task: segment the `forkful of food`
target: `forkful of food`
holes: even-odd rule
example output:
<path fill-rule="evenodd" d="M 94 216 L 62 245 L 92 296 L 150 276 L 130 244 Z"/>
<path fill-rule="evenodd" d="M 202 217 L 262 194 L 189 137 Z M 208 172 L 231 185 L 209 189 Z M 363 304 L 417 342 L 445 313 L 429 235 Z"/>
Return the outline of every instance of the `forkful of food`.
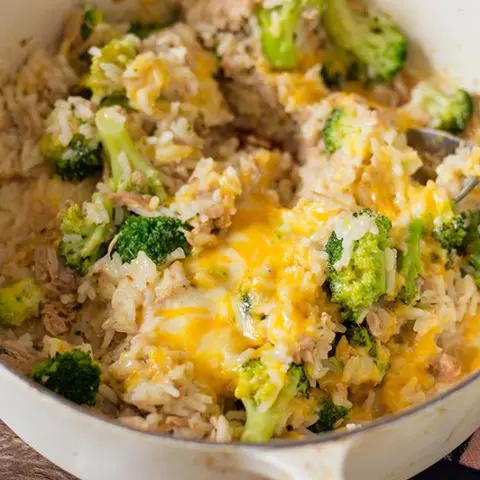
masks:
<path fill-rule="evenodd" d="M 443 160 L 447 156 L 453 154 L 462 146 L 468 144 L 458 137 L 446 132 L 429 128 L 412 128 L 407 131 L 407 141 L 408 145 L 417 151 L 424 161 L 424 165 L 418 174 L 418 180 L 424 181 L 434 176 L 435 169 Z M 471 192 L 480 184 L 480 178 L 476 177 L 468 177 L 465 181 L 462 188 L 455 198 L 455 201 L 458 205 Z"/>

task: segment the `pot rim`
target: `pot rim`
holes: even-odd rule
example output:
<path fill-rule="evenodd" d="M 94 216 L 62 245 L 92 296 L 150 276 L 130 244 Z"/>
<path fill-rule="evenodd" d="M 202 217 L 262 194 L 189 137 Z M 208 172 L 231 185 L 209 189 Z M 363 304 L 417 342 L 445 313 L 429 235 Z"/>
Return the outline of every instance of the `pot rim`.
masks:
<path fill-rule="evenodd" d="M 373 430 L 383 426 L 394 425 L 402 419 L 435 405 L 441 404 L 444 399 L 459 392 L 465 387 L 480 379 L 480 369 L 472 373 L 449 389 L 434 396 L 419 404 L 396 413 L 381 417 L 351 430 L 344 430 L 320 433 L 317 438 L 301 440 L 274 440 L 263 444 L 234 441 L 226 443 L 214 442 L 207 440 L 198 440 L 177 438 L 167 434 L 143 431 L 120 423 L 118 420 L 95 413 L 56 394 L 24 375 L 19 373 L 13 368 L 0 362 L 0 373 L 4 373 L 27 385 L 36 392 L 53 403 L 57 403 L 85 417 L 90 421 L 104 423 L 120 431 L 130 431 L 152 439 L 157 438 L 163 441 L 175 444 L 208 447 L 213 450 L 234 447 L 266 449 L 275 449 L 292 448 L 315 445 L 333 441 L 339 441 L 353 437 L 363 432 Z"/>

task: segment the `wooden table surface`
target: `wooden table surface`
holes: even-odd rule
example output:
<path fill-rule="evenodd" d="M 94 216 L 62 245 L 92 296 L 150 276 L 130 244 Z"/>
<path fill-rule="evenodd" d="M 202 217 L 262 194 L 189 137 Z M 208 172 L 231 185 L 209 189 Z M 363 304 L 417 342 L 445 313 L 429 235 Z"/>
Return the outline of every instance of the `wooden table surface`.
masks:
<path fill-rule="evenodd" d="M 0 480 L 75 480 L 75 477 L 68 474 L 54 465 L 32 449 L 14 434 L 4 423 L 0 421 Z"/>
<path fill-rule="evenodd" d="M 0 420 L 0 480 L 79 480 L 60 469 L 47 460 L 27 445 L 20 439 Z M 470 480 L 478 479 L 477 473 L 473 473 L 469 476 L 458 475 L 457 465 L 445 460 L 440 462 L 412 480 L 435 480 L 451 478 L 466 480 Z"/>

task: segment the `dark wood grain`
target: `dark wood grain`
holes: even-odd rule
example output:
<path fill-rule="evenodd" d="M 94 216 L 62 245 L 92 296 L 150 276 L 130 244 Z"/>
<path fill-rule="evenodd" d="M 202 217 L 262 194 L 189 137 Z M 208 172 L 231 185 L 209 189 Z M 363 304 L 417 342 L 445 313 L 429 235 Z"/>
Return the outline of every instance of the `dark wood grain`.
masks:
<path fill-rule="evenodd" d="M 60 469 L 47 460 L 27 445 L 12 432 L 4 423 L 0 421 L 0 480 L 76 480 L 74 477 Z"/>

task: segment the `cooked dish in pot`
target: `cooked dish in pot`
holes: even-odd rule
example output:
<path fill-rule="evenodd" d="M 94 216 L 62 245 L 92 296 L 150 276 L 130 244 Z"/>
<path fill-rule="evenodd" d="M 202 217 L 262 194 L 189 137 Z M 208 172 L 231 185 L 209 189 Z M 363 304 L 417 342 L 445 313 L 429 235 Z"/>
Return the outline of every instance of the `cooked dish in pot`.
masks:
<path fill-rule="evenodd" d="M 480 149 L 474 144 L 480 129 L 474 96 L 440 75 L 422 76 L 407 65 L 407 41 L 393 20 L 348 0 L 185 0 L 180 6 L 146 7 L 119 22 L 92 6 L 70 13 L 61 42 L 50 50 L 34 49 L 18 72 L 5 80 L 1 93 L 0 232 L 0 359 L 61 396 L 134 428 L 192 439 L 262 442 L 275 438 L 304 438 L 339 428 L 355 428 L 365 422 L 410 407 L 447 388 L 480 367 L 480 191 L 476 189 L 460 203 L 454 201 L 466 179 L 480 175 Z M 460 135 L 467 141 L 437 166 L 407 145 L 405 133 L 409 128 L 426 126 Z"/>

